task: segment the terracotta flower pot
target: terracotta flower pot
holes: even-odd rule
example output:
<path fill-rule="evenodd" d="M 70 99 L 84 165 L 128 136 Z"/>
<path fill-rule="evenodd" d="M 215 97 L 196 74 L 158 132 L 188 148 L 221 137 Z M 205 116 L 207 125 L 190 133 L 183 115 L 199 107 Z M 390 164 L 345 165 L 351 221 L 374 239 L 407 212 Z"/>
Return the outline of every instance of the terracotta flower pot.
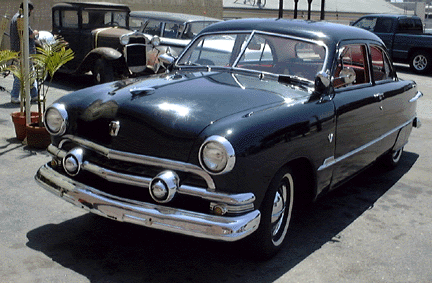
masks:
<path fill-rule="evenodd" d="M 17 139 L 21 141 L 25 139 L 26 135 L 26 122 L 25 113 L 21 112 L 12 112 L 11 115 L 13 123 L 14 123 L 15 131 Z M 35 123 L 38 122 L 39 113 L 37 112 L 31 112 L 31 123 Z"/>
<path fill-rule="evenodd" d="M 36 148 L 44 149 L 48 147 L 48 146 L 51 142 L 51 137 L 50 135 L 44 126 L 40 127 L 37 122 L 26 126 L 27 144 L 29 147 Z"/>

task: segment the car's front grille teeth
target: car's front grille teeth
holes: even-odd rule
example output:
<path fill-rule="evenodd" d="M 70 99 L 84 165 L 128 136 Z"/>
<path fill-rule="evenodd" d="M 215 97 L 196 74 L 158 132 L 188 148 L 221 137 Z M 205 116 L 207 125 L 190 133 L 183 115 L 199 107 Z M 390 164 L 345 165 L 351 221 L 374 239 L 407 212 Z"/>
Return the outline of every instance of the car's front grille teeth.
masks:
<path fill-rule="evenodd" d="M 146 64 L 146 46 L 141 44 L 131 44 L 126 46 L 126 57 L 128 64 L 128 66 L 145 66 Z"/>

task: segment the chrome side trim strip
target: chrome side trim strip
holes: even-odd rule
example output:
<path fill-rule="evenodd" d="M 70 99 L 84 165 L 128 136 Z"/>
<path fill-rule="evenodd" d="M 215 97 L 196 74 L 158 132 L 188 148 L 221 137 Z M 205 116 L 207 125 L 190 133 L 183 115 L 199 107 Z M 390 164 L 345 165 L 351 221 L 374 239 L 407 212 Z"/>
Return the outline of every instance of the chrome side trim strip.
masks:
<path fill-rule="evenodd" d="M 59 148 L 62 148 L 63 143 L 69 140 L 84 146 L 91 149 L 104 156 L 111 159 L 135 163 L 139 164 L 159 167 L 170 170 L 177 170 L 181 171 L 195 174 L 201 177 L 206 181 L 209 190 L 215 190 L 215 185 L 210 175 L 198 166 L 192 164 L 166 159 L 143 155 L 119 151 L 110 149 L 99 145 L 90 141 L 71 135 L 65 135 L 63 140 L 59 143 Z"/>
<path fill-rule="evenodd" d="M 415 119 L 414 117 L 403 124 L 386 133 L 374 140 L 356 149 L 341 156 L 337 158 L 334 158 L 334 156 L 332 156 L 324 160 L 323 165 L 320 166 L 317 171 L 321 171 L 343 160 L 352 156 L 374 144 L 382 140 L 397 131 L 413 122 Z"/>
<path fill-rule="evenodd" d="M 255 210 L 243 215 L 234 217 L 224 216 L 219 216 L 171 208 L 163 206 L 121 198 L 108 194 L 102 192 L 94 188 L 78 182 L 55 171 L 47 165 L 43 165 L 35 175 L 35 179 L 40 186 L 57 196 L 85 210 L 108 218 L 122 222 L 127 222 L 147 227 L 198 237 L 226 241 L 237 241 L 253 233 L 259 226 L 261 214 L 259 210 Z"/>
<path fill-rule="evenodd" d="M 416 101 L 423 96 L 423 93 L 419 91 L 417 91 L 416 95 L 408 101 L 411 103 Z"/>
<path fill-rule="evenodd" d="M 178 189 L 177 193 L 201 198 L 210 201 L 228 204 L 235 206 L 246 206 L 244 210 L 250 211 L 250 206 L 255 200 L 255 196 L 253 193 L 231 194 L 227 194 L 213 191 L 202 188 L 185 185 L 181 185 Z M 140 187 L 148 189 L 151 178 L 138 176 L 129 174 L 119 173 L 99 166 L 86 161 L 82 165 L 82 170 L 84 170 L 94 174 L 110 182 L 118 183 Z M 48 148 L 48 153 L 63 159 L 67 152 L 58 148 L 51 144 Z"/>

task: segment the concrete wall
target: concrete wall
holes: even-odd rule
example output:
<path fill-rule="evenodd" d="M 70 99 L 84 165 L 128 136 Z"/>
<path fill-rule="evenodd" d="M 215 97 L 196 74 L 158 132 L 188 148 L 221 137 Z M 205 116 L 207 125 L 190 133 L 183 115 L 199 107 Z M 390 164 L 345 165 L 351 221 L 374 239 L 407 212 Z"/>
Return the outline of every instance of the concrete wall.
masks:
<path fill-rule="evenodd" d="M 223 15 L 223 4 L 222 0 L 108 0 L 102 1 L 94 0 L 90 0 L 87 2 L 108 2 L 124 4 L 128 5 L 133 10 L 145 10 L 162 11 L 183 13 L 199 15 L 204 15 L 217 18 L 222 19 Z M 31 0 L 35 7 L 35 9 L 29 19 L 30 25 L 33 29 L 42 30 L 51 30 L 51 8 L 55 3 L 62 2 L 82 2 L 84 1 L 70 0 Z M 17 12 L 22 1 L 18 0 L 0 0 L 0 15 L 2 18 L 5 14 L 10 19 Z M 9 40 L 8 36 L 4 36 L 1 45 L 1 49 L 9 48 Z M 9 27 L 5 32 L 9 35 Z"/>

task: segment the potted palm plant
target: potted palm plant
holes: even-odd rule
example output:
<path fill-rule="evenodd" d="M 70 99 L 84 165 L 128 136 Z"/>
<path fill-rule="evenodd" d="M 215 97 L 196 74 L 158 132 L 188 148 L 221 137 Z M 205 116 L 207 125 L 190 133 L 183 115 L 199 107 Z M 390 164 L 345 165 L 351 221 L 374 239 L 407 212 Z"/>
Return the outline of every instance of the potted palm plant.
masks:
<path fill-rule="evenodd" d="M 21 89 L 25 88 L 23 85 L 24 79 L 24 74 L 20 58 L 19 52 L 8 50 L 0 50 L 0 72 L 12 72 L 20 79 L 21 85 Z M 20 111 L 18 111 L 11 113 L 12 120 L 14 124 L 17 139 L 24 140 L 26 135 L 26 131 L 25 108 L 24 98 L 22 95 L 22 99 L 20 105 Z M 31 121 L 37 121 L 36 112 L 31 112 Z M 12 61 L 16 62 L 15 66 L 8 63 Z"/>
<path fill-rule="evenodd" d="M 50 143 L 50 137 L 43 123 L 43 114 L 46 109 L 46 102 L 47 94 L 52 82 L 52 80 L 56 72 L 65 64 L 74 58 L 74 54 L 72 50 L 68 48 L 67 43 L 61 38 L 57 38 L 52 41 L 44 41 L 40 42 L 41 47 L 37 47 L 37 53 L 32 55 L 31 55 L 34 67 L 34 76 L 37 81 L 38 89 L 38 93 L 37 106 L 38 110 L 37 121 L 26 126 L 27 144 L 29 146 L 39 148 L 46 148 Z"/>

